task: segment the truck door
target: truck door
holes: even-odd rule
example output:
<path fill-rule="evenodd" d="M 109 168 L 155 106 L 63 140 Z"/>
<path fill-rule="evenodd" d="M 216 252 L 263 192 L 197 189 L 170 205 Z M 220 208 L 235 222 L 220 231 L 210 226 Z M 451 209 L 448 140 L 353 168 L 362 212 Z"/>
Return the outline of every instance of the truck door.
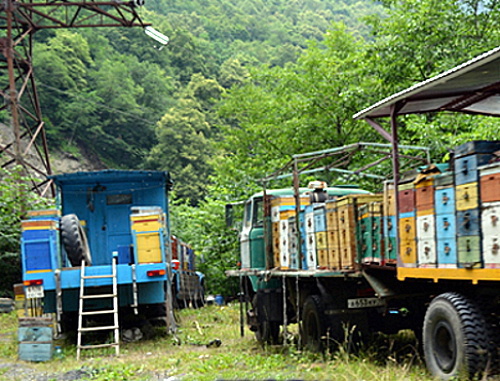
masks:
<path fill-rule="evenodd" d="M 132 194 L 115 194 L 102 192 L 94 194 L 93 199 L 93 210 L 90 214 L 90 224 L 88 234 L 90 247 L 94 265 L 110 265 L 113 251 L 119 251 L 124 247 L 130 247 L 132 240 L 130 228 L 130 209 L 132 205 Z"/>
<path fill-rule="evenodd" d="M 258 269 L 266 269 L 266 263 L 265 241 L 264 236 L 264 217 L 263 198 L 256 198 L 252 200 L 251 211 L 251 228 L 249 234 L 250 258 L 251 264 L 251 268 Z"/>

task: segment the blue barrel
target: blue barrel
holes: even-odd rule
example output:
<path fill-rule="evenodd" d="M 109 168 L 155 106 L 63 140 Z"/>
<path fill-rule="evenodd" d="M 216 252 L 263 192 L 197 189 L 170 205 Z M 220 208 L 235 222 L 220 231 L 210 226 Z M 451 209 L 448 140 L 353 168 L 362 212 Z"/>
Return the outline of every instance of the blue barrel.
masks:
<path fill-rule="evenodd" d="M 224 305 L 224 299 L 222 295 L 216 295 L 215 298 L 215 303 L 220 306 Z"/>

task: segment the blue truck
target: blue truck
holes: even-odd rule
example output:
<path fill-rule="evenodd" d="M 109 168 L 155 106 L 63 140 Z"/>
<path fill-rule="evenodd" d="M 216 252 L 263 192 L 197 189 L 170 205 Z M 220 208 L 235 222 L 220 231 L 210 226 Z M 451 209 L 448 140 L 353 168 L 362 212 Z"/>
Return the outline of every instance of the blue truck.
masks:
<path fill-rule="evenodd" d="M 28 219 L 22 222 L 22 233 L 21 244 L 23 281 L 27 299 L 41 299 L 44 313 L 56 313 L 61 332 L 74 330 L 79 312 L 79 303 L 83 266 L 86 278 L 84 287 L 98 292 L 112 287 L 113 278 L 106 277 L 115 267 L 120 328 L 126 326 L 128 320 L 137 320 L 138 315 L 146 321 L 163 320 L 175 327 L 172 310 L 175 301 L 180 294 L 184 301 L 202 302 L 202 274 L 195 272 L 187 262 L 172 266 L 172 237 L 170 233 L 169 192 L 173 186 L 168 172 L 153 171 L 104 170 L 55 175 L 48 178 L 57 186 L 56 210 L 30 211 Z M 102 309 L 107 302 L 97 299 L 87 302 L 86 309 Z M 172 280 L 181 278 L 190 286 L 188 293 Z"/>

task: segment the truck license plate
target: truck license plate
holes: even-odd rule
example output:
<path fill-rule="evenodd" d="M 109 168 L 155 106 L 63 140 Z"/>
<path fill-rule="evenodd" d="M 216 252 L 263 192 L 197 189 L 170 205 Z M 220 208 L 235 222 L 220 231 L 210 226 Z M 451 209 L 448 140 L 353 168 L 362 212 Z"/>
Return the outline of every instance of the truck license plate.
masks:
<path fill-rule="evenodd" d="M 383 306 L 385 305 L 385 301 L 383 299 L 375 298 L 358 298 L 356 299 L 348 299 L 348 307 L 349 309 L 358 308 L 367 308 Z"/>
<path fill-rule="evenodd" d="M 43 285 L 40 285 L 36 286 L 29 286 L 25 288 L 25 292 L 26 296 L 27 299 L 42 298 L 44 297 L 44 290 Z"/>

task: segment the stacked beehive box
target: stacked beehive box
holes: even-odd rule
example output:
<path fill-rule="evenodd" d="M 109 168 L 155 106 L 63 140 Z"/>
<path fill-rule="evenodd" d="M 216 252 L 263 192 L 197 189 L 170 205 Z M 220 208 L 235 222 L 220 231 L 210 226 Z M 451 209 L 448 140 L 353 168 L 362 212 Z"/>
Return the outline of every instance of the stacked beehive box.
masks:
<path fill-rule="evenodd" d="M 456 219 L 457 233 L 458 257 L 458 267 L 475 268 L 483 266 L 481 255 L 481 225 L 480 220 L 481 214 L 480 209 L 481 205 L 479 185 L 479 167 L 488 164 L 493 157 L 492 153 L 500 148 L 498 142 L 469 142 L 458 147 L 455 151 L 455 161 L 454 165 L 455 175 L 455 193 L 457 220 Z"/>
<path fill-rule="evenodd" d="M 374 202 L 382 202 L 382 195 L 376 195 L 358 194 L 345 196 L 336 201 L 338 224 L 340 255 L 340 268 L 344 270 L 354 269 L 359 262 L 358 257 L 359 224 L 358 223 L 358 207 Z"/>
<path fill-rule="evenodd" d="M 23 265 L 24 271 L 29 272 L 43 271 L 57 268 L 64 264 L 61 260 L 59 253 L 59 226 L 60 210 L 51 209 L 47 210 L 32 211 L 28 212 L 29 220 L 22 221 L 21 226 L 22 230 L 21 235 L 21 248 L 24 260 Z"/>
<path fill-rule="evenodd" d="M 415 194 L 413 181 L 407 183 L 398 185 L 398 195 L 399 217 L 398 225 L 399 229 L 399 253 L 401 261 L 401 265 L 405 267 L 416 267 L 417 261 L 416 227 Z"/>
<path fill-rule="evenodd" d="M 305 269 L 313 270 L 312 269 L 317 269 L 316 239 L 315 230 L 314 208 L 314 205 L 308 205 L 305 209 L 304 214 L 305 236 L 305 255 Z"/>
<path fill-rule="evenodd" d="M 288 222 L 288 246 L 290 261 L 290 269 L 296 269 L 294 270 L 300 269 L 299 243 L 297 220 L 295 214 L 294 216 L 289 217 Z"/>
<path fill-rule="evenodd" d="M 453 184 L 453 172 L 446 172 L 434 177 L 435 191 L 434 189 L 436 228 L 437 264 L 439 268 L 457 268 L 457 263 L 456 227 L 455 190 Z"/>
<path fill-rule="evenodd" d="M 382 264 L 385 265 L 395 265 L 397 262 L 397 245 L 396 241 L 397 231 L 395 200 L 395 190 L 394 185 L 387 181 L 384 186 L 383 216 L 384 253 Z"/>
<path fill-rule="evenodd" d="M 166 231 L 165 224 L 165 217 L 161 208 L 157 207 L 134 207 L 130 216 L 131 222 L 131 229 L 133 237 L 135 263 L 159 263 L 165 261 L 165 235 Z"/>
<path fill-rule="evenodd" d="M 53 352 L 52 329 L 52 319 L 36 317 L 37 318 L 20 318 L 19 321 L 18 335 L 19 345 L 19 359 L 26 361 L 33 361 L 35 362 L 51 360 Z"/>
<path fill-rule="evenodd" d="M 314 207 L 314 226 L 316 246 L 317 268 L 322 269 L 326 269 L 330 268 L 328 254 L 328 246 L 326 224 L 326 219 L 325 208 L 324 204 L 316 204 Z"/>
<path fill-rule="evenodd" d="M 499 162 L 480 168 L 480 196 L 482 204 L 481 213 L 481 225 L 483 237 L 482 249 L 485 268 L 500 268 L 500 161 Z"/>
<path fill-rule="evenodd" d="M 298 239 L 291 237 L 292 233 L 296 235 L 296 206 L 295 197 L 287 196 L 276 197 L 271 200 L 271 211 L 273 267 L 282 269 L 299 268 L 300 259 L 298 256 Z M 305 206 L 309 204 L 309 197 L 300 197 L 301 210 Z"/>
<path fill-rule="evenodd" d="M 382 217 L 383 209 L 381 200 L 360 206 L 358 210 L 358 255 L 360 263 L 367 264 L 381 265 L 383 262 L 383 246 L 382 223 Z"/>
<path fill-rule="evenodd" d="M 325 203 L 326 221 L 327 234 L 328 248 L 328 263 L 330 268 L 334 270 L 340 269 L 341 265 L 340 253 L 339 236 L 339 224 L 337 210 L 337 205 L 334 200 L 330 200 Z"/>
<path fill-rule="evenodd" d="M 419 267 L 436 267 L 437 261 L 435 230 L 434 188 L 434 180 L 433 177 L 423 178 L 415 184 L 416 225 L 417 237 L 417 259 Z"/>

